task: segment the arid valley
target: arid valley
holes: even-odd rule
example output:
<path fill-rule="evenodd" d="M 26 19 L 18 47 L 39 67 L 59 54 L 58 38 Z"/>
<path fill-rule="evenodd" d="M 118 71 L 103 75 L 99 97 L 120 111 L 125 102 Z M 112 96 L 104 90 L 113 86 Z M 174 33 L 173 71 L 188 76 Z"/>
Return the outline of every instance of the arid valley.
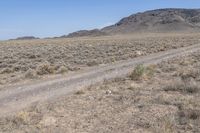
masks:
<path fill-rule="evenodd" d="M 21 37 L 16 39 L 0 41 L 0 133 L 200 133 L 200 31 L 200 10 L 190 9 L 159 9 L 142 13 L 138 13 L 122 19 L 116 24 L 100 29 L 78 31 L 70 34 L 59 37 L 49 38 Z"/>

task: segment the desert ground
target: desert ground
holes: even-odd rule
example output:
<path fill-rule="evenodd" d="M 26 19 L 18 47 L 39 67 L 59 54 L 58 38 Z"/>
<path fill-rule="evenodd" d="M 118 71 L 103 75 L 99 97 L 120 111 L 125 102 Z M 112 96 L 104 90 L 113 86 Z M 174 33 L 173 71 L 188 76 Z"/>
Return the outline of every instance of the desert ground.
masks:
<path fill-rule="evenodd" d="M 200 89 L 199 85 L 200 81 L 200 56 L 199 51 L 191 54 L 164 61 L 158 64 L 154 64 L 146 66 L 141 64 L 134 68 L 131 73 L 124 78 L 118 78 L 93 85 L 89 87 L 75 91 L 73 94 L 63 96 L 53 101 L 43 102 L 35 104 L 20 111 L 13 115 L 0 118 L 0 132 L 16 132 L 23 133 L 28 132 L 32 133 L 37 132 L 68 132 L 72 133 L 83 132 L 97 132 L 101 133 L 105 132 L 124 132 L 129 133 L 133 132 L 166 133 L 178 132 L 182 133 L 189 132 L 200 132 L 200 98 L 199 100 Z M 70 39 L 55 39 L 24 41 L 13 41 L 1 42 L 0 46 L 1 52 L 0 58 L 1 74 L 0 79 L 2 86 L 19 82 L 26 80 L 36 80 L 40 78 L 45 78 L 62 73 L 66 74 L 72 71 L 77 71 L 92 66 L 112 63 L 121 60 L 143 56 L 156 52 L 188 46 L 199 43 L 200 35 L 194 33 L 192 34 L 157 34 L 105 37 Z M 16 65 L 20 68 L 15 69 Z"/>
<path fill-rule="evenodd" d="M 200 38 L 199 34 L 195 33 L 187 34 L 177 34 L 173 33 L 167 34 L 161 34 L 145 34 L 123 35 L 103 37 L 87 37 L 71 39 L 52 39 L 30 40 L 23 40 L 1 41 L 0 44 L 0 86 L 9 84 L 13 84 L 22 81 L 28 81 L 46 77 L 54 75 L 64 74 L 83 69 L 87 67 L 106 64 L 111 63 L 122 60 L 126 60 L 132 58 L 140 56 L 144 56 L 149 54 L 167 50 L 191 45 L 196 44 L 200 42 Z"/>

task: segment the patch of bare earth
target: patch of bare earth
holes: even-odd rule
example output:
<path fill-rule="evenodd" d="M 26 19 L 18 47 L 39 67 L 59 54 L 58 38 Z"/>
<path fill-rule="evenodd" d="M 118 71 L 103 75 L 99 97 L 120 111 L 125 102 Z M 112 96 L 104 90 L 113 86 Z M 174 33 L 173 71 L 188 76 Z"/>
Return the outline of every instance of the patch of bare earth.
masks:
<path fill-rule="evenodd" d="M 44 77 L 50 75 L 55 75 L 64 74 L 72 71 L 76 71 L 88 67 L 115 62 L 115 61 L 124 60 L 140 56 L 144 56 L 149 54 L 167 50 L 191 45 L 199 43 L 199 34 L 177 34 L 150 34 L 118 36 L 87 38 L 63 39 L 24 40 L 6 41 L 0 43 L 0 85 L 12 84 L 20 81 L 29 80 L 33 80 Z"/>
<path fill-rule="evenodd" d="M 200 132 L 200 70 L 200 53 L 196 52 L 191 55 L 174 59 L 160 63 L 161 64 L 146 66 L 140 65 L 134 69 L 134 70 L 127 78 L 123 79 L 118 78 L 111 81 L 106 81 L 102 84 L 98 84 L 78 91 L 73 94 L 48 103 L 39 103 L 20 112 L 16 115 L 0 119 L 0 132 L 49 132 L 68 132 L 73 133 L 86 132 L 95 133 L 93 132 L 105 133 L 109 132 L 118 133 L 124 132 L 129 133 L 135 132 L 158 133 L 174 133 L 178 132 L 182 133 L 189 132 Z"/>

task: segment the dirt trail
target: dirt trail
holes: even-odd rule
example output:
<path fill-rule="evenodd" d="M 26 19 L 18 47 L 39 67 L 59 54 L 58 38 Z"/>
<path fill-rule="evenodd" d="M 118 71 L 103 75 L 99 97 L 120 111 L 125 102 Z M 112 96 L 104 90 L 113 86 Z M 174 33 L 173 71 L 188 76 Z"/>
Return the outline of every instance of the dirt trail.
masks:
<path fill-rule="evenodd" d="M 35 82 L 32 83 L 6 87 L 0 92 L 0 116 L 4 116 L 15 112 L 20 110 L 35 103 L 40 102 L 47 100 L 52 100 L 56 98 L 70 93 L 77 89 L 79 89 L 83 87 L 87 87 L 98 82 L 102 82 L 102 81 L 118 77 L 122 77 L 127 75 L 137 64 L 146 64 L 144 65 L 158 63 L 164 60 L 178 56 L 180 56 L 194 52 L 200 50 L 200 44 L 182 48 L 163 52 L 158 53 L 143 57 L 139 57 L 131 60 L 122 61 L 104 66 L 99 66 L 95 67 L 79 72 L 55 79 L 51 79 L 43 81 Z"/>

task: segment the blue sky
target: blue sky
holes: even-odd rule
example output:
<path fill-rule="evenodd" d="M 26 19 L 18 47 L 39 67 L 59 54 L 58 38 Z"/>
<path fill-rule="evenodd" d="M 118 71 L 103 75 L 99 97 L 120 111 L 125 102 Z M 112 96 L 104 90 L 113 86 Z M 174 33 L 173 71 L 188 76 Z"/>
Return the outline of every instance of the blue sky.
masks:
<path fill-rule="evenodd" d="M 140 12 L 152 9 L 163 8 L 200 8 L 200 0 L 0 0 L 0 38 L 1 40 L 13 38 L 21 36 L 29 36 L 31 35 L 39 37 L 47 37 L 60 36 L 77 30 L 86 29 L 100 28 L 111 24 L 116 22 L 122 18 L 130 15 L 137 12 Z"/>

